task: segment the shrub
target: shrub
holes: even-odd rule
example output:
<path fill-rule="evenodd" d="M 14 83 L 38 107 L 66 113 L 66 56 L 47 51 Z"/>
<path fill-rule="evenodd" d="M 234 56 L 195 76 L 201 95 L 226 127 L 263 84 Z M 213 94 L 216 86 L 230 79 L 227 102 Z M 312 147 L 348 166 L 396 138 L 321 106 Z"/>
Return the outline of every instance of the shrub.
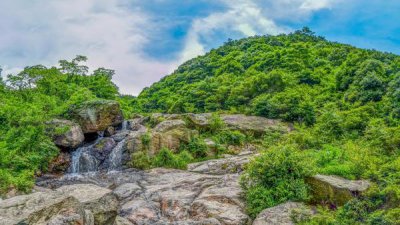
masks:
<path fill-rule="evenodd" d="M 308 198 L 308 186 L 304 183 L 304 178 L 313 174 L 312 165 L 306 156 L 290 145 L 278 146 L 264 152 L 249 163 L 245 172 L 242 176 L 241 184 L 245 191 L 245 195 L 247 203 L 247 211 L 253 218 L 262 210 L 276 205 L 289 200 L 304 200 Z"/>
<path fill-rule="evenodd" d="M 213 113 L 209 121 L 209 128 L 211 133 L 215 133 L 220 130 L 224 128 L 225 127 L 225 123 L 224 122 L 217 113 Z"/>
<path fill-rule="evenodd" d="M 239 131 L 235 131 L 226 130 L 219 132 L 214 138 L 217 142 L 221 144 L 234 145 L 241 145 L 245 142 L 246 138 L 246 136 Z"/>
<path fill-rule="evenodd" d="M 134 152 L 131 156 L 131 161 L 130 166 L 134 168 L 143 169 L 150 169 L 152 166 L 151 161 L 151 157 L 147 154 L 149 153 L 142 151 L 138 151 L 140 152 Z"/>
<path fill-rule="evenodd" d="M 166 148 L 162 148 L 157 154 L 154 159 L 154 163 L 153 165 L 157 167 L 173 168 L 180 169 L 185 169 L 187 168 L 187 164 L 191 162 L 193 158 L 190 153 L 186 151 L 182 151 L 182 152 L 176 155 L 170 150 Z"/>
<path fill-rule="evenodd" d="M 199 138 L 193 138 L 190 142 L 182 147 L 181 148 L 182 150 L 186 150 L 192 154 L 194 158 L 203 158 L 207 156 L 207 152 L 208 148 L 205 142 Z"/>

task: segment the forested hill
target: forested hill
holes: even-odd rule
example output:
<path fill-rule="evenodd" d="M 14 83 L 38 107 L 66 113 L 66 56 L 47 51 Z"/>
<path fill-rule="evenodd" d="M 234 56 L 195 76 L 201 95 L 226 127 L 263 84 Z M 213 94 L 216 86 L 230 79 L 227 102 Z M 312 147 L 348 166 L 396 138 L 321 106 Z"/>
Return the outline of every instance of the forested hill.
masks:
<path fill-rule="evenodd" d="M 372 50 L 365 50 L 342 44 L 328 41 L 322 37 L 315 36 L 308 28 L 290 34 L 274 36 L 256 36 L 235 41 L 230 40 L 221 47 L 210 51 L 206 55 L 195 58 L 183 64 L 173 73 L 143 91 L 138 98 L 138 103 L 141 109 L 146 112 L 167 112 L 171 113 L 194 112 L 204 112 L 222 110 L 260 115 L 272 118 L 280 118 L 290 121 L 304 122 L 308 124 L 314 123 L 318 112 L 325 106 L 329 108 L 336 107 L 345 110 L 365 106 L 373 106 L 382 116 L 393 118 L 400 118 L 400 91 L 400 57 L 396 55 Z"/>

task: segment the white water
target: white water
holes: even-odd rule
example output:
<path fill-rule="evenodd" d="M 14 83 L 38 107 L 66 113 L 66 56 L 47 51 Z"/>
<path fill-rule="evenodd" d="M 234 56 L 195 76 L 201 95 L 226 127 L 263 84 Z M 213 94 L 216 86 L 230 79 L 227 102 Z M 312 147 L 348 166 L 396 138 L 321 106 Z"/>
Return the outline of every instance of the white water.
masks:
<path fill-rule="evenodd" d="M 99 133 L 99 137 L 96 141 L 89 145 L 81 147 L 75 150 L 72 154 L 72 160 L 71 165 L 69 171 L 73 174 L 78 175 L 76 174 L 91 172 L 95 172 L 99 170 L 100 162 L 94 157 L 93 152 L 94 147 L 100 140 L 104 138 L 101 131 Z M 108 171 L 112 171 L 120 169 L 122 166 L 122 162 L 124 147 L 126 142 L 125 139 L 119 142 L 112 150 L 108 156 L 108 157 L 104 162 L 108 163 L 108 167 L 104 169 Z M 124 121 L 121 126 L 121 130 L 117 131 L 118 132 L 126 131 L 128 128 L 128 121 Z"/>

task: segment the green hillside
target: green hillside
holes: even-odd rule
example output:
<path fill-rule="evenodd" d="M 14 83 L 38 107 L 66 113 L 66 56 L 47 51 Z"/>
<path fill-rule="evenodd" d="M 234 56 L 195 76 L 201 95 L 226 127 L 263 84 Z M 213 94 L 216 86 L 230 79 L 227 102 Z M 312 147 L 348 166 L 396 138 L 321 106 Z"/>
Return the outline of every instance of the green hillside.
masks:
<path fill-rule="evenodd" d="M 247 206 L 249 214 L 254 216 L 262 210 L 288 200 L 305 201 L 309 198 L 305 178 L 311 174 L 336 175 L 350 179 L 369 179 L 374 185 L 365 196 L 351 201 L 336 210 L 332 205 L 319 208 L 320 215 L 302 222 L 306 224 L 399 224 L 400 208 L 400 56 L 373 50 L 367 50 L 329 41 L 317 36 L 306 28 L 291 34 L 274 36 L 256 36 L 235 41 L 231 40 L 222 46 L 183 64 L 173 73 L 143 91 L 136 100 L 135 107 L 143 112 L 165 112 L 169 113 L 200 112 L 208 112 L 243 113 L 281 119 L 295 123 L 295 131 L 286 135 L 272 133 L 264 136 L 263 146 L 266 150 L 262 155 L 251 162 L 243 177 L 243 186 L 246 191 Z"/>

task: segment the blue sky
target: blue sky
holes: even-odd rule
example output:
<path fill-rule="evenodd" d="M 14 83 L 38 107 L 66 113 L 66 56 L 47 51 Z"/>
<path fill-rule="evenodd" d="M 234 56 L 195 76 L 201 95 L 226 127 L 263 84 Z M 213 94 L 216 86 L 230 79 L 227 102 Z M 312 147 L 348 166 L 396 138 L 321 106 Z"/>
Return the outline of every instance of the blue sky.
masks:
<path fill-rule="evenodd" d="M 71 59 L 78 54 L 89 56 L 88 64 L 91 68 L 105 67 L 117 70 L 113 81 L 119 86 L 122 93 L 138 94 L 140 90 L 170 73 L 180 64 L 185 61 L 219 46 L 229 38 L 236 39 L 254 35 L 287 33 L 306 26 L 330 40 L 354 45 L 358 47 L 374 49 L 400 54 L 400 1 L 395 0 L 238 0 L 86 0 L 1 0 L 0 5 L 0 66 L 4 69 L 3 74 L 16 73 L 26 66 L 40 64 L 51 66 L 56 65 L 59 59 Z"/>

